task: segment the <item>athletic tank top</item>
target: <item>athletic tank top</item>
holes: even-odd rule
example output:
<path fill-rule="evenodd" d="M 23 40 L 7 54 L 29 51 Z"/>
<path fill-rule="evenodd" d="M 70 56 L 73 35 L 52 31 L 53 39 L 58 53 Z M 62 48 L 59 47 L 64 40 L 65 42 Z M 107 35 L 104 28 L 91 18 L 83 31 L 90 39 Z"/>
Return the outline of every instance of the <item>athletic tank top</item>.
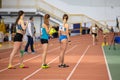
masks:
<path fill-rule="evenodd" d="M 43 26 L 41 29 L 41 39 L 47 39 L 48 41 L 49 38 L 45 28 Z"/>
<path fill-rule="evenodd" d="M 95 33 L 97 32 L 97 28 L 96 27 L 92 27 L 92 32 Z"/>
<path fill-rule="evenodd" d="M 22 26 L 18 24 L 17 26 L 17 30 L 22 30 L 23 32 Z"/>

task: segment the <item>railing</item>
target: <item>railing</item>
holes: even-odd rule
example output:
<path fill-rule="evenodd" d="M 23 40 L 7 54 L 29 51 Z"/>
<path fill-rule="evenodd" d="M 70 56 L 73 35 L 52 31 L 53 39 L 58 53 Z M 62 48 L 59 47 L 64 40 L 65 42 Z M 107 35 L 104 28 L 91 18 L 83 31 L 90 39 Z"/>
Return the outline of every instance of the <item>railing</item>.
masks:
<path fill-rule="evenodd" d="M 79 23 L 87 23 L 88 22 L 96 24 L 100 27 L 105 27 L 105 25 L 104 25 L 98 21 L 96 21 L 96 20 L 89 17 L 83 14 L 70 14 L 70 21 L 68 22 L 72 23 L 76 23 L 74 22 Z"/>
<path fill-rule="evenodd" d="M 37 2 L 36 1 L 36 6 L 35 6 L 38 12 L 39 11 L 45 13 L 47 13 L 51 15 L 51 17 L 52 17 L 57 20 L 61 22 L 62 22 L 62 17 L 61 17 L 65 12 L 49 4 L 43 0 L 36 0 Z"/>
<path fill-rule="evenodd" d="M 37 3 L 37 5 L 36 7 L 40 10 L 39 11 L 45 12 L 48 13 L 53 17 L 58 20 L 62 22 L 62 17 L 65 12 L 66 14 L 66 12 L 63 11 L 55 7 L 48 3 L 43 0 L 39 0 Z M 69 18 L 69 23 L 72 23 L 70 24 L 75 23 L 80 23 L 89 22 L 97 24 L 99 27 L 103 27 L 106 25 L 104 25 L 98 21 L 96 21 L 96 20 L 89 17 L 83 14 L 72 14 L 67 13 L 67 14 L 68 14 L 70 19 Z M 41 5 L 42 6 L 38 6 L 38 5 Z"/>

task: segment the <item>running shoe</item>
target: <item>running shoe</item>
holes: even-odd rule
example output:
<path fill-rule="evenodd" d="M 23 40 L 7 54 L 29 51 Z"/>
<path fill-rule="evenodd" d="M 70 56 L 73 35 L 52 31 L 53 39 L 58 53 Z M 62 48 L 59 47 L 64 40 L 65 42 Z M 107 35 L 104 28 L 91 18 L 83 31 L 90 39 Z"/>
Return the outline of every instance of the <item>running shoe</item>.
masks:
<path fill-rule="evenodd" d="M 18 67 L 20 68 L 30 68 L 28 66 L 24 66 L 23 64 Z"/>
<path fill-rule="evenodd" d="M 8 69 L 16 69 L 16 68 L 10 65 L 9 64 Z"/>
<path fill-rule="evenodd" d="M 103 41 L 102 46 L 105 46 L 105 43 Z"/>
<path fill-rule="evenodd" d="M 49 68 L 49 65 L 45 64 L 44 64 L 40 67 L 43 69 Z"/>
<path fill-rule="evenodd" d="M 24 51 L 24 54 L 28 54 L 28 52 L 26 51 Z"/>
<path fill-rule="evenodd" d="M 70 66 L 65 64 L 61 64 L 59 65 L 58 66 L 58 67 L 63 68 L 69 67 Z"/>
<path fill-rule="evenodd" d="M 30 54 L 35 54 L 35 51 L 34 51 Z"/>

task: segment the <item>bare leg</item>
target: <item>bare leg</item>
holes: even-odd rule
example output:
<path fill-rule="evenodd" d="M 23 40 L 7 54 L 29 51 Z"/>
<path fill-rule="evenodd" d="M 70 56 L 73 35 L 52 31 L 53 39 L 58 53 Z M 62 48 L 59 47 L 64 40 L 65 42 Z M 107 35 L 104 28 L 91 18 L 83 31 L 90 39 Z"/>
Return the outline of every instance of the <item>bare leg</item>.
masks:
<path fill-rule="evenodd" d="M 65 39 L 66 40 L 62 40 L 61 45 L 60 43 L 61 50 L 59 58 L 60 64 L 64 64 L 64 55 L 66 50 L 67 44 L 67 40 Z"/>
<path fill-rule="evenodd" d="M 42 60 L 42 64 L 46 64 L 46 57 L 48 46 L 48 44 L 43 44 L 43 51 Z"/>
<path fill-rule="evenodd" d="M 103 38 L 104 36 L 104 42 L 106 46 L 106 34 L 104 34 Z"/>
<path fill-rule="evenodd" d="M 22 46 L 23 43 L 20 44 L 21 47 L 19 48 L 20 54 L 20 66 L 18 67 L 23 68 L 30 68 L 28 66 L 24 66 L 23 62 L 24 58 L 24 52 Z"/>
<path fill-rule="evenodd" d="M 93 45 L 95 45 L 95 37 L 96 36 L 92 35 L 93 39 Z"/>
<path fill-rule="evenodd" d="M 10 53 L 9 65 L 10 66 L 12 66 L 13 60 L 13 58 L 15 55 L 19 50 L 21 42 L 14 42 L 14 47 L 11 54 Z"/>
<path fill-rule="evenodd" d="M 25 52 L 21 53 L 20 52 L 20 65 L 23 65 L 23 60 L 24 58 L 23 53 Z M 22 44 L 21 42 L 19 50 L 21 52 L 21 50 L 23 50 L 22 46 L 23 42 Z"/>
<path fill-rule="evenodd" d="M 95 36 L 95 44 L 97 44 L 98 38 L 99 37 Z"/>

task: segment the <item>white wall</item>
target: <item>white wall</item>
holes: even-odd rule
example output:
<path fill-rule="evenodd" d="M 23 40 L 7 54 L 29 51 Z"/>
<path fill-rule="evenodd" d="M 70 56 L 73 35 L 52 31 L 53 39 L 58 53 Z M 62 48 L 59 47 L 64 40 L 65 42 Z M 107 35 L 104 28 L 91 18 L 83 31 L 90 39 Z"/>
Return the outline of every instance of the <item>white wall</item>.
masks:
<path fill-rule="evenodd" d="M 109 6 L 108 8 L 108 5 L 112 5 L 112 3 L 110 3 L 110 1 L 111 0 L 107 0 L 108 1 L 107 3 L 103 2 L 106 1 L 106 0 L 103 1 L 101 1 L 99 0 L 98 2 L 98 0 L 94 2 L 93 0 L 88 2 L 85 2 L 84 0 L 84 4 L 88 3 L 87 4 L 86 6 L 72 5 L 68 4 L 61 0 L 45 0 L 45 1 L 54 6 L 68 13 L 75 14 L 84 14 L 98 21 L 114 20 L 114 22 L 112 22 L 108 21 L 107 24 L 111 26 L 115 26 L 116 25 L 115 20 L 116 20 L 116 16 L 120 16 L 120 7 L 118 5 L 120 4 L 118 4 L 120 1 L 118 0 L 117 1 L 115 0 L 114 1 L 112 0 L 111 1 L 113 2 L 115 7 Z M 2 7 L 12 6 L 16 6 L 16 9 L 18 5 L 17 5 L 18 3 L 20 8 L 20 6 L 25 8 L 25 6 L 32 6 L 28 8 L 30 8 L 34 7 L 36 5 L 43 7 L 45 7 L 44 4 L 41 3 L 42 0 L 24 0 L 26 1 L 18 0 L 13 0 L 12 2 L 9 0 L 2 0 Z M 59 14 L 59 18 L 60 17 L 62 17 L 61 14 L 62 16 L 62 12 L 60 15 L 59 13 L 61 12 L 54 11 L 54 9 L 49 8 L 49 6 L 47 7 L 46 5 L 46 9 L 47 8 L 52 12 L 56 14 Z M 77 19 L 78 21 L 78 18 L 74 19 L 72 17 L 72 19 L 75 23 Z M 79 4 L 80 2 L 82 5 L 82 0 L 81 2 L 78 0 L 77 0 Z M 117 6 L 115 6 L 115 5 L 117 2 Z M 34 2 L 37 1 L 38 1 L 38 3 Z M 102 4 L 104 5 L 102 8 Z M 105 8 L 105 4 L 107 5 Z M 98 6 L 94 6 L 94 5 L 98 5 Z M 100 3 L 100 5 L 97 4 L 99 4 L 99 1 Z M 73 0 L 68 0 L 71 1 Z M 88 5 L 89 4 L 91 5 Z"/>
<path fill-rule="evenodd" d="M 88 6 L 80 6 L 76 5 L 78 6 L 72 5 L 70 5 L 63 2 L 59 0 L 55 1 L 57 0 L 44 0 L 47 2 L 50 4 L 51 4 L 56 7 L 62 10 L 72 14 L 84 14 L 94 19 L 99 21 L 112 20 L 116 20 L 116 16 L 120 16 L 120 7 L 107 7 L 103 6 L 105 7 L 97 6 L 98 7 L 90 6 L 86 7 Z M 116 23 L 114 22 L 109 22 L 107 23 L 111 26 L 115 26 Z M 78 2 L 81 3 L 83 2 Z M 94 4 L 96 4 L 95 2 Z"/>

